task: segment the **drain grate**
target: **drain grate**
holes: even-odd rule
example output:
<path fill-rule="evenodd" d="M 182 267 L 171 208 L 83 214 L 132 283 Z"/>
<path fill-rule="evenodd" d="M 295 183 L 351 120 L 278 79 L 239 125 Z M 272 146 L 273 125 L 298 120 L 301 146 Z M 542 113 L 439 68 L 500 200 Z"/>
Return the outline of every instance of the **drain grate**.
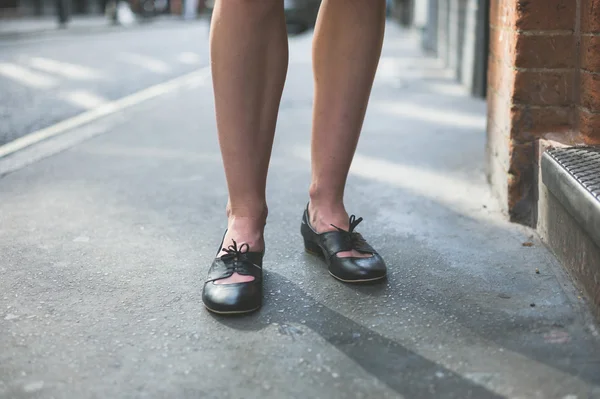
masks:
<path fill-rule="evenodd" d="M 572 147 L 570 148 L 558 148 L 547 151 L 547 154 L 559 164 L 589 192 L 600 202 L 600 147 Z"/>

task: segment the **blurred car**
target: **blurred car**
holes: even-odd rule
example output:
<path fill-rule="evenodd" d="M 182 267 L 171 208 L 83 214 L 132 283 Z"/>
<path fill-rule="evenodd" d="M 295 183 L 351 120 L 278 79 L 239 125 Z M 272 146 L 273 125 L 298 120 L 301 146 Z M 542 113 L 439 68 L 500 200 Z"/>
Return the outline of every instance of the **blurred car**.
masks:
<path fill-rule="evenodd" d="M 314 27 L 316 20 L 321 0 L 283 0 L 287 27 L 288 27 L 288 33 L 294 34 L 298 34 Z M 205 11 L 211 16 L 214 6 L 214 0 L 207 0 Z"/>
<path fill-rule="evenodd" d="M 313 28 L 315 25 L 321 0 L 284 0 L 284 8 L 286 17 L 286 21 L 288 28 L 288 32 L 294 34 L 302 33 L 306 30 Z"/>

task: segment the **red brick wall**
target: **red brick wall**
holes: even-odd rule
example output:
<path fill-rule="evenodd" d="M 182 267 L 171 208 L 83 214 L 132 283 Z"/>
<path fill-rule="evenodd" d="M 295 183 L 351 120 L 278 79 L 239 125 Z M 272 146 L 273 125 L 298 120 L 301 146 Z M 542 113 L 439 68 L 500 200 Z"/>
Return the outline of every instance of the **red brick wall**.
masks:
<path fill-rule="evenodd" d="M 580 56 L 581 77 L 580 82 L 581 96 L 579 104 L 579 123 L 578 127 L 584 141 L 589 144 L 600 144 L 600 0 L 581 0 L 581 40 L 580 44 L 581 48 Z"/>
<path fill-rule="evenodd" d="M 490 45 L 488 83 L 488 174 L 495 191 L 513 220 L 527 224 L 533 224 L 535 207 L 535 145 L 538 138 L 549 138 L 571 144 L 600 143 L 600 0 L 490 0 Z"/>

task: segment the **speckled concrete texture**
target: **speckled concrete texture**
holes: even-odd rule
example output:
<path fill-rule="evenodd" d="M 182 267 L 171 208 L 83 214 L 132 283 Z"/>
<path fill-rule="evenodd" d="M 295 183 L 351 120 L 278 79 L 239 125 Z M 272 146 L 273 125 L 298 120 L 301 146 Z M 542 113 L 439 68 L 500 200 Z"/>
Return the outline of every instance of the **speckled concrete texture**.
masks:
<path fill-rule="evenodd" d="M 226 187 L 216 139 L 211 86 L 207 84 L 167 95 L 101 121 L 107 132 L 3 177 L 0 182 L 0 398 L 600 398 L 600 336 L 582 299 L 555 259 L 530 230 L 506 222 L 484 179 L 485 102 L 469 98 L 437 62 L 420 54 L 417 38 L 389 25 L 377 81 L 347 189 L 347 209 L 365 219 L 359 229 L 387 260 L 391 273 L 383 285 L 347 286 L 331 278 L 320 261 L 303 252 L 299 228 L 309 182 L 309 145 L 311 98 L 310 35 L 291 38 L 291 63 L 282 106 L 269 179 L 265 305 L 259 313 L 241 318 L 214 317 L 201 304 L 202 281 L 225 228 Z"/>

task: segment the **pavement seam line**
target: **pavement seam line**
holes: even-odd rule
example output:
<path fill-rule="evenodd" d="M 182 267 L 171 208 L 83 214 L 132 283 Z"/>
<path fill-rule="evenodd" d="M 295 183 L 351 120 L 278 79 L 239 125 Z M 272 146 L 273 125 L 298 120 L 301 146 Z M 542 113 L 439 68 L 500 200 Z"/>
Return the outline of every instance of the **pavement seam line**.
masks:
<path fill-rule="evenodd" d="M 182 87 L 188 83 L 196 81 L 196 79 L 200 79 L 204 80 L 210 76 L 210 66 L 205 66 L 187 74 L 172 79 L 141 90 L 111 102 L 107 103 L 96 108 L 82 113 L 42 129 L 35 131 L 17 139 L 0 146 L 0 159 L 50 138 L 55 137 L 76 128 L 108 115 L 118 112 L 156 97 L 169 93 Z"/>

